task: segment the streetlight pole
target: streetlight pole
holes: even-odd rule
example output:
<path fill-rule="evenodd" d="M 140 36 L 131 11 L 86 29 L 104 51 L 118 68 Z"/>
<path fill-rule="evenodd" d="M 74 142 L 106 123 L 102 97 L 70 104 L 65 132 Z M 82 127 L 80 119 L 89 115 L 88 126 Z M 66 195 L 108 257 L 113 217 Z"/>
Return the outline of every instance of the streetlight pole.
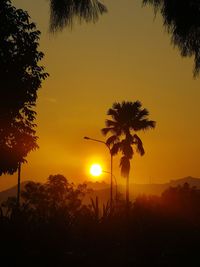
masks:
<path fill-rule="evenodd" d="M 18 186 L 17 193 L 17 206 L 19 209 L 20 204 L 20 200 L 21 188 L 21 162 L 19 162 L 18 165 L 18 183 L 17 188 Z"/>
<path fill-rule="evenodd" d="M 114 177 L 115 183 L 116 188 L 115 189 L 116 193 L 115 196 L 116 202 L 118 198 L 118 190 L 117 179 L 116 178 L 112 173 L 112 177 Z M 104 173 L 111 174 L 110 172 L 106 171 L 101 171 Z"/>
<path fill-rule="evenodd" d="M 110 204 L 112 210 L 113 198 L 113 173 L 112 175 L 113 171 L 113 157 L 112 155 L 110 146 L 105 142 L 101 140 L 96 139 L 85 136 L 84 139 L 87 140 L 93 141 L 97 142 L 102 143 L 108 148 L 110 155 Z"/>

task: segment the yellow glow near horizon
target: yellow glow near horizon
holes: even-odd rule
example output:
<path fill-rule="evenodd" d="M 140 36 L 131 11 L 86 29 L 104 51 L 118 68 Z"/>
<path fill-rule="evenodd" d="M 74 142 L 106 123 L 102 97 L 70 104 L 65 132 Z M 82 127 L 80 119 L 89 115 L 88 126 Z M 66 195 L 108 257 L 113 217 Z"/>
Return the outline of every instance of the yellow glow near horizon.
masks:
<path fill-rule="evenodd" d="M 92 164 L 92 166 L 90 168 L 90 174 L 93 176 L 97 177 L 101 175 L 102 173 L 102 166 L 101 168 L 100 164 Z"/>
<path fill-rule="evenodd" d="M 170 35 L 164 32 L 162 19 L 159 13 L 154 21 L 153 9 L 149 7 L 141 8 L 141 1 L 105 1 L 109 6 L 109 13 L 101 17 L 97 24 L 75 24 L 72 30 L 68 28 L 54 35 L 48 35 L 49 21 L 49 1 L 21 0 L 13 0 L 12 3 L 18 8 L 27 10 L 33 21 L 37 23 L 38 29 L 42 32 L 39 51 L 44 52 L 45 56 L 41 64 L 45 66 L 45 70 L 50 73 L 50 77 L 42 84 L 42 88 L 38 91 L 36 131 L 39 147 L 36 151 L 29 153 L 27 158 L 28 164 L 23 164 L 21 181 L 31 180 L 44 183 L 49 175 L 60 173 L 76 184 L 85 182 L 85 180 L 100 181 L 105 179 L 110 183 L 110 174 L 103 174 L 97 177 L 90 175 L 90 168 L 93 163 L 99 163 L 103 170 L 110 170 L 110 160 L 108 151 L 103 144 L 83 140 L 84 135 L 88 135 L 96 139 L 105 140 L 100 131 L 105 125 L 105 120 L 110 118 L 106 115 L 108 109 L 112 107 L 113 102 L 130 101 L 140 100 L 150 113 L 149 119 L 157 121 L 156 129 L 151 131 L 138 133 L 144 145 L 146 153 L 142 158 L 137 153 L 131 161 L 130 182 L 148 183 L 151 176 L 151 183 L 165 183 L 171 180 L 187 176 L 200 177 L 199 159 L 200 143 L 199 137 L 200 131 L 200 107 L 199 103 L 200 95 L 200 77 L 194 81 L 192 74 L 193 58 L 182 59 L 178 50 L 173 48 L 170 43 Z M 13 175 L 0 176 L 0 192 L 17 184 L 17 172 Z M 119 165 L 121 156 L 120 154 L 113 159 L 113 172 L 118 178 L 120 183 L 125 183 L 125 179 L 121 178 Z M 185 131 L 186 124 L 189 130 Z"/>

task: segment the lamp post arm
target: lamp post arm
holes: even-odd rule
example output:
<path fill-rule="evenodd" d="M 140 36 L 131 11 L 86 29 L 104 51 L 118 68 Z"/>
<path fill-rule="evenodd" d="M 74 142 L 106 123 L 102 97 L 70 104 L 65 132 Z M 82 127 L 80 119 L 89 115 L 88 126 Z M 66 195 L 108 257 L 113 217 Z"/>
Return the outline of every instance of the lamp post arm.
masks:
<path fill-rule="evenodd" d="M 108 148 L 110 153 L 111 153 L 111 150 L 108 144 L 104 141 L 92 138 L 85 136 L 84 139 L 93 141 L 105 144 L 107 148 Z"/>
<path fill-rule="evenodd" d="M 113 169 L 113 155 L 112 155 L 110 146 L 105 142 L 101 140 L 96 139 L 85 136 L 84 139 L 93 141 L 97 142 L 102 143 L 108 148 L 110 155 L 110 170 L 111 168 L 110 174 L 110 178 L 111 182 L 109 183 L 111 183 L 110 188 L 110 204 L 111 210 L 112 212 L 113 194 L 113 181 L 112 183 L 113 179 L 112 180 L 113 176 L 113 173 L 112 175 Z"/>

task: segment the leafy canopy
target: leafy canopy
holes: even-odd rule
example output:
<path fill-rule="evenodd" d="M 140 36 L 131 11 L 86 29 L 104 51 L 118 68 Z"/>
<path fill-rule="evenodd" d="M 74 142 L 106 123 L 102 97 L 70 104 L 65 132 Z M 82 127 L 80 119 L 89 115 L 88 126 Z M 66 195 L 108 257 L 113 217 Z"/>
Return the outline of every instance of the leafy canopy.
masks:
<path fill-rule="evenodd" d="M 50 29 L 53 33 L 57 30 L 61 30 L 66 26 L 72 26 L 74 22 L 74 21 L 78 20 L 81 22 L 92 22 L 94 23 L 98 21 L 100 15 L 101 15 L 107 12 L 107 7 L 98 0 L 50 0 L 50 8 L 51 12 L 50 19 Z"/>
<path fill-rule="evenodd" d="M 155 12 L 160 12 L 163 17 L 163 22 L 164 26 L 171 35 L 173 45 L 178 47 L 183 57 L 189 57 L 194 56 L 194 78 L 199 74 L 200 66 L 200 0 L 142 0 L 141 2 L 145 5 L 149 4 L 154 7 Z M 51 12 L 50 21 L 50 28 L 52 32 L 62 29 L 67 26 L 72 26 L 75 20 L 79 20 L 81 22 L 94 22 L 98 21 L 99 17 L 107 12 L 107 7 L 98 0 L 50 0 L 50 8 Z"/>
<path fill-rule="evenodd" d="M 171 39 L 173 44 L 178 47 L 183 57 L 189 57 L 194 56 L 194 68 L 193 72 L 195 78 L 199 74 L 200 68 L 200 0 L 143 0 L 144 5 L 149 4 L 153 6 L 156 14 L 159 10 L 163 18 L 163 25 L 171 35 Z"/>
<path fill-rule="evenodd" d="M 3 172 L 13 174 L 16 170 L 19 162 L 24 162 L 27 155 L 30 151 L 37 148 L 36 140 L 37 140 L 35 129 L 35 117 L 36 115 L 35 108 L 38 90 L 41 86 L 42 81 L 48 76 L 43 67 L 38 65 L 38 62 L 43 58 L 44 54 L 38 51 L 40 32 L 36 29 L 36 25 L 30 21 L 28 13 L 20 9 L 17 9 L 12 5 L 10 0 L 1 0 L 0 3 L 0 176 Z"/>

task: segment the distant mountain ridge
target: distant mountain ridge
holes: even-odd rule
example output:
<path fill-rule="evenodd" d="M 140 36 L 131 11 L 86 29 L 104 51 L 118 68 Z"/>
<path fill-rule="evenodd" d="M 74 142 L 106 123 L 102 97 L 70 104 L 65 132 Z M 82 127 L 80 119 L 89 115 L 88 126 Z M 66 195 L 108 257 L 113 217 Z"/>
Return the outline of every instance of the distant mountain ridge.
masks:
<path fill-rule="evenodd" d="M 186 183 L 193 187 L 194 186 L 200 189 L 200 178 L 197 178 L 189 176 L 179 179 L 175 179 L 171 180 L 167 183 L 161 184 L 155 184 L 157 183 L 151 184 L 130 184 L 130 197 L 132 198 L 138 195 L 146 194 L 153 195 L 158 195 L 162 194 L 162 192 L 171 186 L 171 187 L 175 187 L 179 185 L 182 185 Z M 93 198 L 97 196 L 98 198 L 103 200 L 105 202 L 110 199 L 109 198 L 110 190 L 110 185 L 104 182 L 87 182 L 87 187 L 93 189 L 93 191 L 88 197 L 92 197 Z M 16 196 L 17 192 L 17 185 L 1 192 L 0 193 L 0 203 L 10 197 Z M 118 187 L 118 191 L 120 192 L 124 192 L 124 186 L 119 185 Z M 22 183 L 21 184 L 21 188 L 23 191 L 24 186 L 30 181 L 26 181 Z M 113 197 L 115 196 L 115 186 L 114 188 Z"/>
<path fill-rule="evenodd" d="M 7 189 L 0 192 L 0 204 L 3 200 L 4 201 L 9 197 L 13 197 L 17 195 L 17 185 L 16 185 L 12 187 Z M 21 190 L 23 190 L 23 189 L 28 182 L 31 182 L 29 181 L 25 181 L 21 183 Z"/>
<path fill-rule="evenodd" d="M 189 176 L 176 180 L 174 179 L 175 180 L 170 180 L 170 183 L 169 181 L 170 186 L 176 186 L 181 184 L 182 186 L 185 183 L 187 183 L 191 185 L 192 186 L 200 187 L 200 178 L 196 178 Z"/>
<path fill-rule="evenodd" d="M 132 188 L 131 186 L 131 193 L 135 195 L 142 194 L 161 195 L 163 191 L 170 187 L 175 187 L 179 185 L 183 185 L 186 183 L 188 183 L 191 187 L 196 186 L 194 187 L 200 188 L 200 178 L 190 177 L 192 176 L 188 176 L 183 178 L 170 180 L 168 183 L 160 184 L 153 183 L 151 184 L 134 184 Z"/>
<path fill-rule="evenodd" d="M 200 188 L 200 178 L 190 177 L 192 176 L 188 176 L 183 178 L 178 179 L 174 179 L 170 180 L 168 183 L 159 184 L 159 183 L 139 184 L 134 183 L 130 184 L 130 194 L 136 194 L 134 195 L 143 194 L 152 194 L 159 195 L 165 190 L 170 187 L 175 187 L 179 185 L 184 185 L 182 184 L 188 183 L 191 187 L 196 186 L 194 187 Z M 94 183 L 90 182 L 88 183 L 87 183 L 89 188 L 91 188 L 96 191 L 108 190 L 107 189 L 111 186 L 110 185 L 104 182 L 100 183 L 98 182 Z M 120 185 L 119 186 L 118 185 L 120 191 L 124 190 L 124 186 Z"/>
<path fill-rule="evenodd" d="M 88 188 L 92 188 L 94 190 L 100 190 L 105 189 L 109 187 L 109 183 L 108 185 L 107 183 L 103 181 L 104 182 L 86 182 Z"/>

